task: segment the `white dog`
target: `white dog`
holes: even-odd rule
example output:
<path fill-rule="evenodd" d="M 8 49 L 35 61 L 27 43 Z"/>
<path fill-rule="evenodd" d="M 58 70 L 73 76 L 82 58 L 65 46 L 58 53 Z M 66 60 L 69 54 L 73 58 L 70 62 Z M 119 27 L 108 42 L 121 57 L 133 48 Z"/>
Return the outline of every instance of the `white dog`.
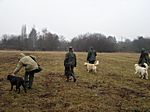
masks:
<path fill-rule="evenodd" d="M 97 67 L 96 67 L 99 63 L 99 61 L 95 61 L 97 62 L 95 64 L 91 64 L 86 62 L 83 64 L 87 67 L 87 71 L 89 71 L 87 72 L 94 71 L 96 74 L 97 70 L 96 71 Z"/>
<path fill-rule="evenodd" d="M 145 63 L 144 62 L 145 67 L 142 67 L 137 64 L 135 64 L 135 74 L 137 74 L 138 72 L 139 76 L 139 78 L 140 76 L 143 80 L 145 76 L 145 79 L 148 79 L 148 65 Z"/>

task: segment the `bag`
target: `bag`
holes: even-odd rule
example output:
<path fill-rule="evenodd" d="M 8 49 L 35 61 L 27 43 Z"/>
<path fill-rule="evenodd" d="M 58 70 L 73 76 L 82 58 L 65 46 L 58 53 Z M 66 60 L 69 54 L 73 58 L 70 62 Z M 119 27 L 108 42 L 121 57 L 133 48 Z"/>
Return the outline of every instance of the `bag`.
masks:
<path fill-rule="evenodd" d="M 40 65 L 38 63 L 38 69 L 34 70 L 34 73 L 38 73 L 38 72 L 42 71 L 42 69 Z"/>
<path fill-rule="evenodd" d="M 29 56 L 38 64 L 38 68 L 34 70 L 34 73 L 38 73 L 38 72 L 42 71 L 42 70 L 41 66 L 37 63 L 36 59 L 32 56 Z"/>

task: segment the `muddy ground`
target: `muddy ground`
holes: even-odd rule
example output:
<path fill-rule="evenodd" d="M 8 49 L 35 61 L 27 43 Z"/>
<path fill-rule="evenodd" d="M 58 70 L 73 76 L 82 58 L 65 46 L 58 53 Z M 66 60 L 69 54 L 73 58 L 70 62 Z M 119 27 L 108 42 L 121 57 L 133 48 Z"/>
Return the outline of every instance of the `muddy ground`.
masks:
<path fill-rule="evenodd" d="M 42 72 L 35 75 L 33 87 L 31 90 L 27 90 L 27 93 L 24 93 L 23 88 L 21 88 L 21 93 L 17 94 L 14 90 L 10 92 L 10 84 L 8 80 L 6 80 L 7 75 L 10 74 L 17 62 L 17 54 L 9 55 L 11 53 L 0 53 L 0 86 L 0 112 L 150 112 L 150 83 L 149 79 L 145 80 L 140 79 L 138 76 L 134 75 L 134 71 L 133 64 L 137 61 L 133 58 L 138 56 L 135 54 L 118 54 L 118 57 L 112 53 L 113 54 L 99 54 L 100 65 L 99 66 L 98 73 L 94 74 L 95 73 L 87 73 L 85 67 L 83 67 L 83 57 L 86 55 L 81 53 L 77 54 L 79 58 L 78 59 L 78 65 L 79 67 L 75 69 L 77 80 L 77 82 L 74 82 L 71 80 L 67 83 L 63 71 L 63 67 L 62 65 L 64 57 L 61 57 L 62 54 L 64 55 L 64 53 L 49 53 L 44 54 L 39 53 L 35 54 L 39 59 L 40 64 L 45 68 Z M 18 75 L 23 77 L 23 69 Z M 58 59 L 57 61 L 51 59 L 54 57 Z M 129 59 L 131 61 L 125 61 Z M 54 67 L 50 67 L 51 64 Z M 105 69 L 104 66 L 108 66 Z M 100 64 L 105 62 L 105 64 Z"/>

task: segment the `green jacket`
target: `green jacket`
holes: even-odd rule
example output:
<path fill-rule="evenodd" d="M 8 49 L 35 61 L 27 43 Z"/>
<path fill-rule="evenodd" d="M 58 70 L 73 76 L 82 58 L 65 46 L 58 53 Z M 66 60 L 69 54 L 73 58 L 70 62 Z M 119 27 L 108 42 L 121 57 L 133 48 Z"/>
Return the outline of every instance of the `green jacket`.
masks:
<path fill-rule="evenodd" d="M 66 53 L 65 57 L 64 64 L 65 67 L 70 66 L 76 67 L 77 64 L 76 57 L 75 53 L 71 52 L 67 52 L 69 53 Z"/>
<path fill-rule="evenodd" d="M 140 56 L 138 64 L 144 65 L 142 64 L 147 63 L 149 65 L 150 65 L 150 61 L 149 56 L 147 51 L 142 51 Z"/>
<path fill-rule="evenodd" d="M 91 50 L 91 48 L 88 52 L 87 59 L 87 61 L 95 61 L 96 59 L 96 57 L 97 55 L 95 50 Z"/>

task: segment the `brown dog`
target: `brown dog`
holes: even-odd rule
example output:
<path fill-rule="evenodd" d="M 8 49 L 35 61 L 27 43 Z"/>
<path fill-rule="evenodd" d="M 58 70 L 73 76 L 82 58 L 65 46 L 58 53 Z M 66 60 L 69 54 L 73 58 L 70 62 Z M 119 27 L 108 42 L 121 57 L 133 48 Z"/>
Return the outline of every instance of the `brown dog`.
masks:
<path fill-rule="evenodd" d="M 26 89 L 23 78 L 11 75 L 8 75 L 7 78 L 7 80 L 9 80 L 11 84 L 11 90 L 10 91 L 14 90 L 13 89 L 13 86 L 16 85 L 16 92 L 18 88 L 19 89 L 18 93 L 20 93 L 20 86 L 22 85 L 24 89 L 24 90 L 26 94 Z"/>

